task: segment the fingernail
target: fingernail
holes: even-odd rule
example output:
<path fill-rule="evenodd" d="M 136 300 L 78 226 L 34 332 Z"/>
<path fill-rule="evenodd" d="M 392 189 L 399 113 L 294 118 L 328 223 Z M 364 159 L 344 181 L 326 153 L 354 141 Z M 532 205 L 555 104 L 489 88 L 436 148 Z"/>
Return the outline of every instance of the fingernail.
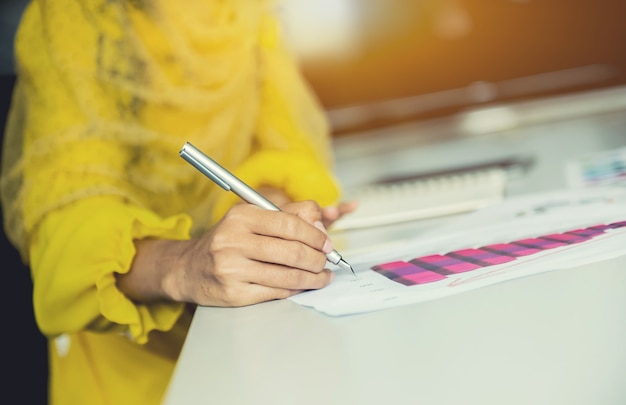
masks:
<path fill-rule="evenodd" d="M 321 221 L 316 221 L 315 223 L 314 221 L 314 226 L 320 230 L 325 234 L 327 234 L 327 230 L 326 229 Z"/>
<path fill-rule="evenodd" d="M 332 252 L 334 250 L 332 242 L 328 239 L 327 238 L 322 248 L 323 252 L 327 254 Z"/>
<path fill-rule="evenodd" d="M 335 277 L 335 273 L 331 271 L 330 274 L 330 279 L 329 283 L 332 283 L 334 281 Z"/>

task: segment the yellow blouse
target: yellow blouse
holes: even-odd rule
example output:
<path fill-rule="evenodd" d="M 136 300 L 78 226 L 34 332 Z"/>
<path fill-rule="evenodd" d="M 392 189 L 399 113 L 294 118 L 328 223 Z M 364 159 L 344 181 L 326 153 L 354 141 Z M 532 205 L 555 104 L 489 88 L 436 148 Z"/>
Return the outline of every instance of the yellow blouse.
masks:
<path fill-rule="evenodd" d="M 340 189 L 332 174 L 332 160 L 326 119 L 281 40 L 271 4 L 258 0 L 211 1 L 129 0 L 33 0 L 26 10 L 16 37 L 17 82 L 3 147 L 1 188 L 7 234 L 29 264 L 34 282 L 33 299 L 37 323 L 50 342 L 50 404 L 160 404 L 189 324 L 193 307 L 180 303 L 138 304 L 125 297 L 116 287 L 115 274 L 128 272 L 134 256 L 133 240 L 147 237 L 185 239 L 210 227 L 237 200 L 235 195 L 224 192 L 177 155 L 185 141 L 190 141 L 254 187 L 265 185 L 283 188 L 294 200 L 315 199 L 323 206 L 338 202 Z"/>

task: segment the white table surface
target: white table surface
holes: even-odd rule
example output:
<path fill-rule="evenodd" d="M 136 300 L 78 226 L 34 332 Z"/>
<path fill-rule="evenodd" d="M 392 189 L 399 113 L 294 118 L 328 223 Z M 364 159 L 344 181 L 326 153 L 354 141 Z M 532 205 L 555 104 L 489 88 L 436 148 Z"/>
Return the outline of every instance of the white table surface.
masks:
<path fill-rule="evenodd" d="M 621 405 L 626 404 L 626 255 L 615 259 L 509 281 L 434 301 L 352 316 L 330 317 L 287 300 L 270 302 L 242 308 L 198 308 L 165 398 L 165 405 L 224 404 L 405 404 L 454 405 Z M 468 135 L 457 119 L 393 129 L 383 142 L 380 132 L 337 141 L 338 173 L 345 184 L 359 184 L 376 173 L 382 177 L 417 172 L 456 162 L 461 164 L 513 156 L 531 156 L 535 162 L 525 173 L 510 181 L 508 196 L 565 187 L 563 164 L 570 158 L 592 151 L 626 146 L 626 90 L 620 89 L 552 101 L 562 106 L 560 116 L 549 116 L 544 103 L 526 104 L 516 107 L 517 125 L 488 133 Z M 433 221 L 334 234 L 335 246 L 343 253 L 407 237 L 441 222 Z M 429 141 L 429 135 L 446 134 L 436 142 Z"/>

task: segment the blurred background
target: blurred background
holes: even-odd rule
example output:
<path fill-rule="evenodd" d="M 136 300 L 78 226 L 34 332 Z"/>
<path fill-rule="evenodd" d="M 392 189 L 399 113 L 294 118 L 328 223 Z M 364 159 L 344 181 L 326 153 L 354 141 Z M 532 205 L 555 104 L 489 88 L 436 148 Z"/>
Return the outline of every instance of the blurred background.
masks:
<path fill-rule="evenodd" d="M 285 35 L 299 59 L 303 71 L 328 113 L 334 137 L 338 140 L 350 138 L 364 131 L 401 124 L 449 117 L 465 111 L 513 102 L 542 99 L 550 96 L 579 94 L 599 89 L 618 88 L 626 83 L 626 0 L 278 0 L 277 9 L 282 21 Z M 28 381 L 26 390 L 15 391 L 23 398 L 23 403 L 44 403 L 46 371 L 44 338 L 37 333 L 32 314 L 30 276 L 18 256 L 3 236 L 0 253 L 13 294 L 3 294 L 8 318 L 4 335 L 10 353 L 4 366 L 15 381 Z M 1 123 L 3 128 L 14 79 L 12 40 L 27 0 L 5 0 L 0 3 L 0 93 Z M 350 143 L 349 149 L 357 151 L 356 143 Z"/>
<path fill-rule="evenodd" d="M 626 26 L 623 22 L 626 11 L 626 2 L 621 0 L 277 0 L 277 8 L 284 24 L 285 35 L 300 59 L 303 71 L 329 112 L 335 136 L 400 121 L 409 121 L 450 114 L 472 106 L 576 92 L 626 83 Z M 12 74 L 12 44 L 13 34 L 27 0 L 5 0 L 0 7 L 0 75 Z"/>
<path fill-rule="evenodd" d="M 618 85 L 626 82 L 626 26 L 623 22 L 626 15 L 626 2 L 621 0 L 281 0 L 280 7 L 287 36 L 302 62 L 302 68 L 328 110 L 337 135 L 400 121 L 407 121 L 451 114 L 473 106 L 562 94 Z"/>

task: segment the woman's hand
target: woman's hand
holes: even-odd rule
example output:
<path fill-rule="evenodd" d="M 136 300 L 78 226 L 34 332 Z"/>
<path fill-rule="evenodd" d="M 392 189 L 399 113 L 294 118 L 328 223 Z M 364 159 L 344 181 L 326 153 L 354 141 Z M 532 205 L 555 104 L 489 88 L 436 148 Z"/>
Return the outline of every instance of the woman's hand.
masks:
<path fill-rule="evenodd" d="M 275 299 L 285 298 L 306 290 L 322 288 L 331 282 L 332 272 L 326 268 L 326 254 L 332 251 L 333 247 L 325 232 L 322 210 L 316 203 L 308 201 L 283 205 L 282 212 L 265 210 L 249 204 L 239 204 L 231 208 L 219 223 L 201 237 L 187 241 L 144 240 L 136 242 L 137 254 L 130 272 L 118 277 L 118 286 L 130 298 L 140 301 L 152 301 L 162 299 L 193 303 L 206 306 L 242 306 Z"/>
<path fill-rule="evenodd" d="M 344 201 L 337 205 L 325 207 L 322 210 L 322 222 L 325 228 L 329 227 L 336 221 L 345 215 L 354 212 L 358 207 L 358 203 L 355 201 Z M 261 194 L 278 206 L 281 207 L 291 201 L 289 197 L 283 190 L 267 186 L 262 186 L 258 190 Z"/>
<path fill-rule="evenodd" d="M 355 201 L 344 201 L 337 205 L 325 207 L 322 210 L 322 222 L 325 228 L 329 227 L 336 221 L 345 215 L 351 213 L 358 208 L 358 203 Z M 288 195 L 283 190 L 268 186 L 261 186 L 258 190 L 263 196 L 279 207 L 283 206 L 291 201 Z"/>
<path fill-rule="evenodd" d="M 358 207 L 358 203 L 355 201 L 345 201 L 347 202 L 342 202 L 335 206 L 326 207 L 322 209 L 322 219 L 323 225 L 327 228 L 331 226 L 337 220 L 345 215 L 354 212 Z"/>

